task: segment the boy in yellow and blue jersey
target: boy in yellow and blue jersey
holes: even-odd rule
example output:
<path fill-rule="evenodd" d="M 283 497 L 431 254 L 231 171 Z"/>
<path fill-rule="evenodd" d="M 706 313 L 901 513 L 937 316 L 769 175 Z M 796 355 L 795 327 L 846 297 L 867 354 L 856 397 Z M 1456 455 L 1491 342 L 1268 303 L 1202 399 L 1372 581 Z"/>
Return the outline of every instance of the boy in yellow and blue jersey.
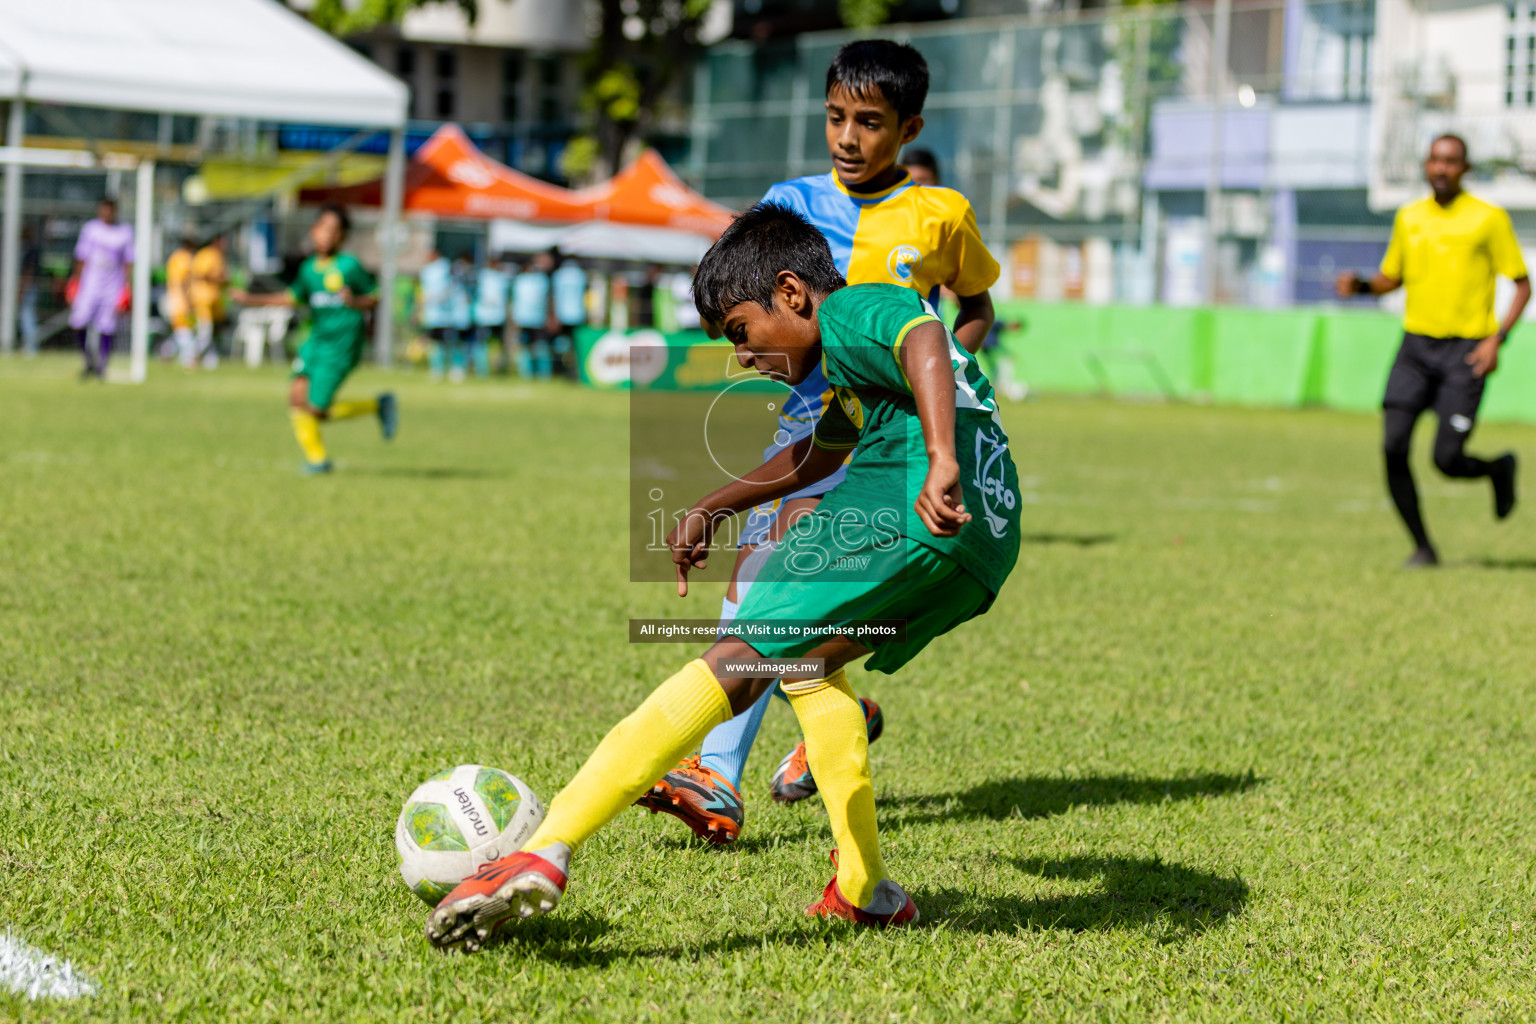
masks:
<path fill-rule="evenodd" d="M 826 75 L 826 138 L 833 170 L 773 185 L 763 199 L 803 215 L 824 234 L 838 270 L 850 285 L 882 283 L 910 289 L 927 298 L 945 286 L 957 296 L 960 311 L 952 330 L 957 342 L 972 355 L 980 348 L 995 318 L 988 290 L 999 277 L 999 266 L 982 241 L 972 209 L 963 195 L 950 189 L 919 186 L 896 158 L 921 133 L 929 73 L 924 57 L 913 47 L 886 40 L 861 40 L 845 44 L 833 58 Z M 640 805 L 677 816 L 708 842 L 727 843 L 738 837 L 745 815 L 739 787 L 745 763 L 774 689 L 770 688 L 749 710 L 709 732 L 698 757 L 685 760 L 639 801 Z M 737 563 L 721 611 L 722 632 L 734 618 L 758 571 L 795 519 L 810 513 L 845 477 L 846 468 L 770 504 L 752 510 L 743 526 Z M 829 386 L 821 367 L 815 367 L 784 404 L 765 461 L 811 434 L 829 400 Z M 779 802 L 795 802 L 817 792 L 803 741 L 783 758 L 772 780 L 772 796 Z M 861 699 L 870 741 L 883 731 L 883 715 L 875 702 Z"/>

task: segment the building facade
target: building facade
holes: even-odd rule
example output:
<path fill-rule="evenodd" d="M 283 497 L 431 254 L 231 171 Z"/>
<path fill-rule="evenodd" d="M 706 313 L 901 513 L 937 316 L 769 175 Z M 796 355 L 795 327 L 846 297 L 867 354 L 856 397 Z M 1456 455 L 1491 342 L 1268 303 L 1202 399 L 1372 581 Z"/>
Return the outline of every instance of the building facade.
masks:
<path fill-rule="evenodd" d="M 1467 188 L 1511 209 L 1519 230 L 1536 238 L 1536 3 L 1451 0 L 1235 0 L 1226 62 L 1216 70 L 1215 4 L 1203 2 L 967 17 L 937 23 L 890 26 L 880 31 L 922 49 L 933 73 L 921 144 L 938 154 L 947 183 L 968 195 L 989 244 L 1005 263 L 1004 292 L 1015 296 L 1100 302 L 1237 303 L 1267 307 L 1332 300 L 1332 279 L 1342 267 L 1371 267 L 1384 251 L 1395 207 L 1425 191 L 1418 167 L 1429 139 L 1447 129 L 1467 135 L 1477 169 Z M 853 34 L 825 32 L 714 47 L 696 82 L 691 177 L 711 197 L 736 206 L 757 199 L 772 181 L 827 168 L 821 113 L 822 75 L 832 52 Z"/>

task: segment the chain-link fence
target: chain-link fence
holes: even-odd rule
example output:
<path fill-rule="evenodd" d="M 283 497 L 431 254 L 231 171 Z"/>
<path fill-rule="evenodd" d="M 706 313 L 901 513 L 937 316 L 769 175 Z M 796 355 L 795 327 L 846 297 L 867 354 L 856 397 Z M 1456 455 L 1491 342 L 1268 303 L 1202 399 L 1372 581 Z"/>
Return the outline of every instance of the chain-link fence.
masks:
<path fill-rule="evenodd" d="M 968 196 L 990 246 L 1007 268 L 1002 290 L 1013 297 L 1186 305 L 1211 301 L 1276 306 L 1329 300 L 1338 269 L 1374 265 L 1385 248 L 1395 207 L 1423 192 L 1418 162 L 1433 135 L 1455 129 L 1467 136 L 1477 168 L 1467 188 L 1510 208 L 1523 232 L 1536 237 L 1536 8 L 1531 0 L 1434 10 L 1395 0 L 1240 3 L 1225 20 L 1210 6 L 1142 5 L 1077 14 L 970 19 L 934 25 L 888 27 L 879 34 L 912 43 L 924 53 L 933 76 L 919 145 L 938 155 L 945 183 Z M 760 44 L 729 43 L 710 50 L 696 79 L 691 178 L 711 197 L 738 208 L 758 199 L 772 182 L 828 169 L 822 105 L 825 68 L 849 33 L 822 33 Z M 1215 34 L 1224 20 L 1231 27 L 1224 48 Z M 1213 61 L 1225 49 L 1223 72 L 1213 76 Z"/>

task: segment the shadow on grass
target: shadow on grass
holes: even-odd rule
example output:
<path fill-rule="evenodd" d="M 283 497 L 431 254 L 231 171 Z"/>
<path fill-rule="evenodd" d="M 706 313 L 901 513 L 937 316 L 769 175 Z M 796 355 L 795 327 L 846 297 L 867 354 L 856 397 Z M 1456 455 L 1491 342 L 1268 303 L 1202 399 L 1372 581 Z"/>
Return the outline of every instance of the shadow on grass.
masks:
<path fill-rule="evenodd" d="M 536 956 L 542 959 L 571 966 L 603 966 L 621 957 L 611 950 L 593 948 L 593 944 L 614 929 L 610 922 L 588 911 L 571 914 L 558 913 L 525 921 L 515 921 L 498 932 L 492 947 L 506 954 Z"/>
<path fill-rule="evenodd" d="M 1530 558 L 1518 558 L 1504 559 L 1484 557 L 1472 560 L 1468 564 L 1480 568 L 1498 570 L 1527 571 L 1536 570 L 1536 559 Z"/>
<path fill-rule="evenodd" d="M 674 850 L 696 849 L 735 853 L 770 854 L 782 847 L 793 845 L 824 836 L 826 832 L 826 821 L 824 816 L 819 816 L 805 823 L 788 827 L 778 827 L 766 832 L 750 830 L 727 845 L 718 846 L 694 835 L 679 821 L 675 834 L 659 840 L 657 845 Z"/>
<path fill-rule="evenodd" d="M 1242 774 L 1208 773 L 1167 778 L 1145 778 L 1121 775 L 1081 777 L 1032 776 L 990 780 L 965 791 L 925 795 L 897 795 L 878 799 L 881 829 L 898 829 L 906 826 L 941 821 L 1050 817 L 1080 805 L 1149 804 L 1231 794 L 1249 789 L 1265 781 L 1250 771 Z"/>
<path fill-rule="evenodd" d="M 357 475 L 432 480 L 467 479 L 487 479 L 505 476 L 505 473 L 487 470 L 462 467 L 435 467 L 383 466 L 381 467 L 358 467 L 347 470 L 349 474 Z"/>
<path fill-rule="evenodd" d="M 1117 541 L 1119 536 L 1112 534 L 1073 534 L 1051 533 L 1022 534 L 1021 542 L 1025 544 L 1048 545 L 1071 545 L 1086 548 Z"/>
<path fill-rule="evenodd" d="M 1157 934 L 1159 941 L 1170 942 L 1196 935 L 1242 911 L 1251 890 L 1241 878 L 1224 876 L 1156 859 L 1083 856 L 1057 859 L 1015 858 L 1009 861 L 1021 871 L 1046 879 L 1086 883 L 1085 891 L 1043 898 L 992 897 L 953 888 L 914 894 L 920 908 L 933 927 L 988 934 L 1024 930 L 1065 930 L 1074 932 L 1132 928 Z"/>
<path fill-rule="evenodd" d="M 1008 861 L 1021 871 L 1046 879 L 1081 883 L 1081 892 L 1041 898 L 997 897 L 955 888 L 915 892 L 913 896 L 923 914 L 922 928 L 985 934 L 1008 934 L 1024 931 L 1062 930 L 1074 932 L 1128 929 L 1144 931 L 1161 943 L 1172 943 L 1198 935 L 1243 910 L 1250 891 L 1245 881 L 1154 859 L 1082 856 L 1056 859 L 1014 858 Z M 567 967 L 604 967 L 614 963 L 647 959 L 686 962 L 770 946 L 776 949 L 831 946 L 852 935 L 854 925 L 834 921 L 786 923 L 760 930 L 744 920 L 744 931 L 693 943 L 616 947 L 594 944 L 610 934 L 616 926 L 588 911 L 570 916 L 557 915 L 518 923 L 502 932 L 498 943 L 504 955 L 531 956 Z"/>

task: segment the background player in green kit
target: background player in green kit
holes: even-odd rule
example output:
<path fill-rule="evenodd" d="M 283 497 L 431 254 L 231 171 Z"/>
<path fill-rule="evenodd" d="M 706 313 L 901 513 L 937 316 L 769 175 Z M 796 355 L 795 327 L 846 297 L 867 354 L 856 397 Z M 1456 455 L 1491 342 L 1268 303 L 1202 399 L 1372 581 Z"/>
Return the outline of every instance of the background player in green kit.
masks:
<path fill-rule="evenodd" d="M 917 291 L 883 283 L 847 287 L 823 235 L 805 217 L 783 206 L 762 202 L 733 222 L 701 262 L 694 286 L 699 312 L 732 342 L 740 365 L 794 385 L 822 366 L 835 395 L 812 435 L 776 452 L 764 465 L 701 499 L 668 538 L 682 595 L 690 568 L 705 565 L 716 523 L 832 474 L 856 448 L 844 482 L 790 529 L 745 599 L 738 621 L 789 620 L 826 627 L 893 618 L 906 621 L 905 637 L 879 642 L 842 635 L 788 635 L 771 641 L 728 634 L 667 681 L 605 737 L 569 785 L 551 802 L 545 821 L 519 852 L 488 863 L 445 897 L 428 920 L 427 937 L 438 946 L 476 949 L 504 922 L 551 911 L 564 894 L 571 854 L 716 725 L 749 706 L 779 675 L 780 666 L 759 659 L 807 656 L 821 661 L 820 672 L 783 672 L 783 687 L 799 719 L 837 848 L 837 874 L 806 912 L 876 926 L 913 924 L 920 916 L 909 895 L 886 874 L 879 847 L 864 714 L 842 669 L 865 655 L 872 670 L 894 672 L 935 638 L 988 609 L 1016 559 L 1019 547 L 1018 482 L 989 382 Z"/>
<path fill-rule="evenodd" d="M 373 399 L 335 401 L 336 392 L 361 359 L 365 341 L 365 313 L 378 304 L 375 279 L 352 254 L 340 251 L 350 225 L 344 209 L 329 205 L 321 210 L 309 233 L 316 252 L 304 261 L 288 291 L 269 295 L 232 294 L 234 302 L 255 306 L 309 306 L 311 317 L 310 339 L 301 347 L 292 369 L 289 402 L 293 430 L 305 457 L 304 471 L 309 474 L 330 472 L 332 465 L 320 435 L 319 420 L 377 415 L 386 441 L 395 435 L 399 412 L 394 394 L 385 391 Z"/>

